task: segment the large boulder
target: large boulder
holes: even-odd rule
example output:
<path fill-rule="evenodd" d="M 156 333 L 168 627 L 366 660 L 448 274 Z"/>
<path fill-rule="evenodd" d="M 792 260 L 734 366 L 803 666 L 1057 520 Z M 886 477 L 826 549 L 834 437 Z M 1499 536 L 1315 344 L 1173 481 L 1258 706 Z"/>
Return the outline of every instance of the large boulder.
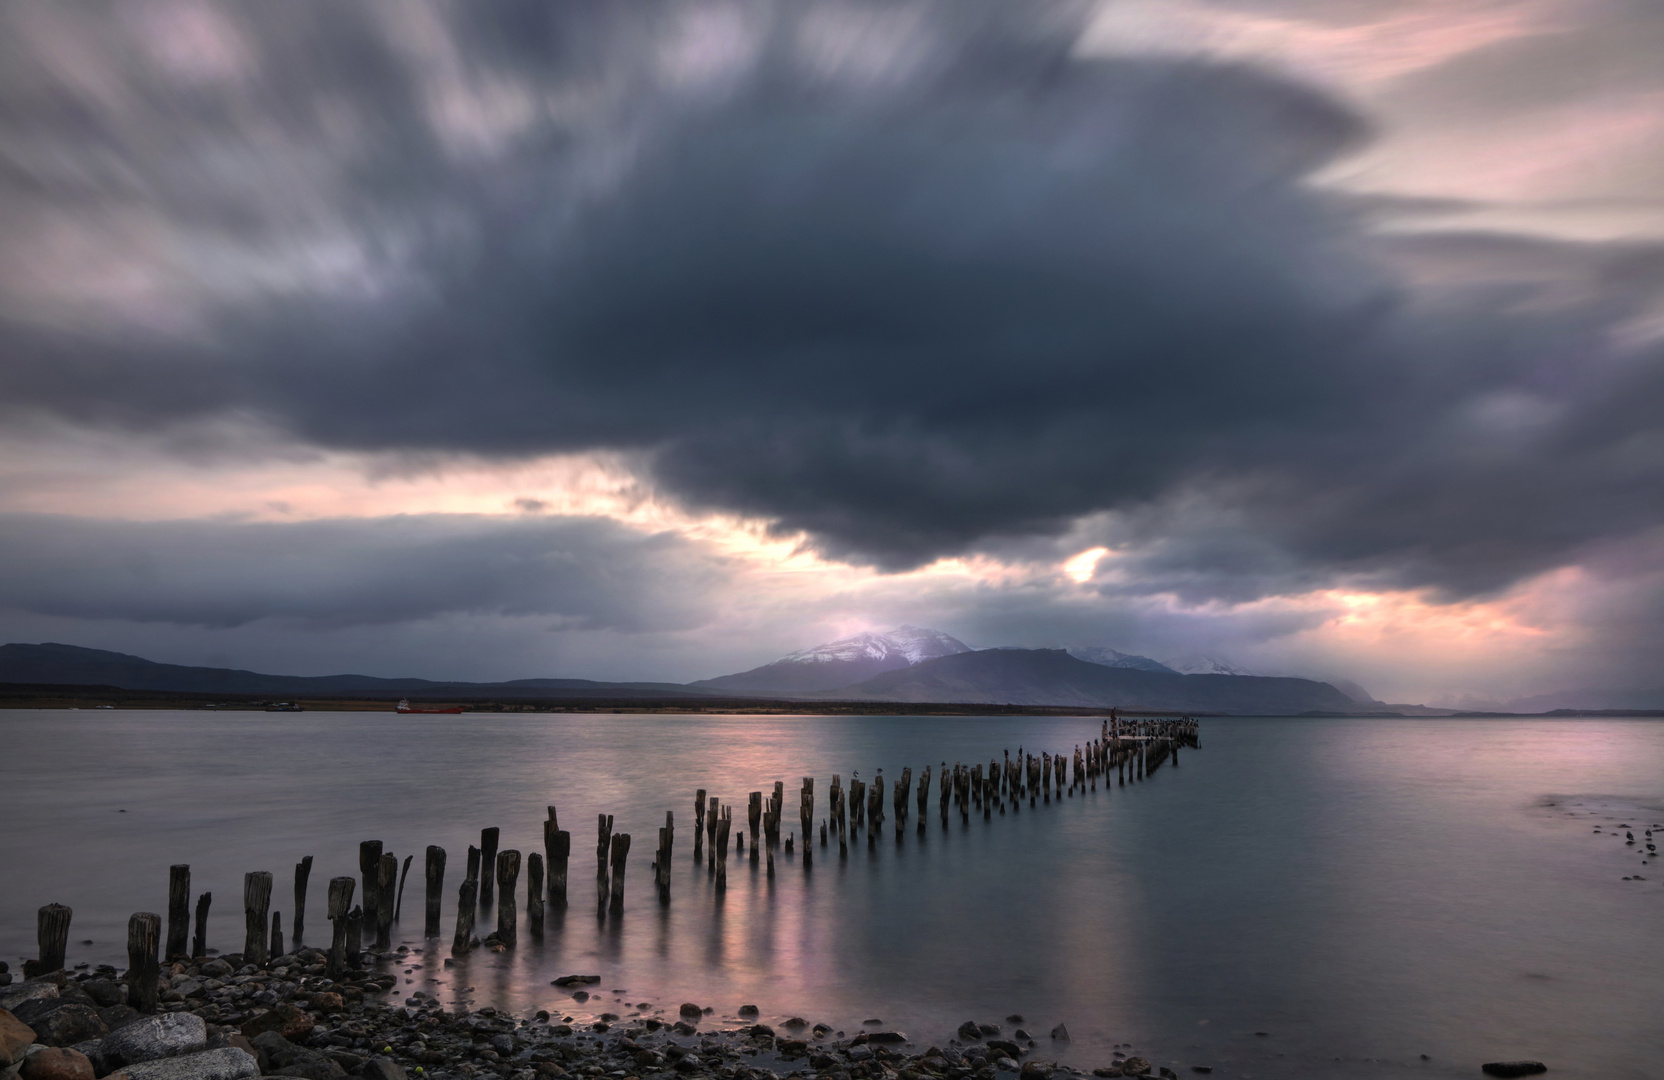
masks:
<path fill-rule="evenodd" d="M 276 1032 L 269 1031 L 258 1034 L 251 1040 L 261 1058 L 262 1071 L 271 1074 L 306 1078 L 310 1080 L 338 1080 L 346 1075 L 346 1070 L 329 1057 L 319 1051 L 293 1044 Z"/>
<path fill-rule="evenodd" d="M 33 1029 L 19 1020 L 7 1010 L 0 1009 L 0 1070 L 6 1069 L 22 1059 L 28 1047 L 36 1041 L 36 1034 Z"/>
<path fill-rule="evenodd" d="M 102 1052 L 113 1064 L 129 1065 L 203 1051 L 207 1044 L 207 1032 L 204 1020 L 194 1014 L 182 1012 L 147 1018 L 127 1025 L 104 1039 Z"/>
<path fill-rule="evenodd" d="M 72 1048 L 48 1047 L 29 1055 L 23 1064 L 20 1074 L 21 1080 L 94 1080 L 95 1074 L 93 1066 L 88 1057 Z"/>
<path fill-rule="evenodd" d="M 363 1080 L 409 1080 L 406 1071 L 400 1064 L 387 1057 L 378 1055 L 370 1058 L 363 1068 L 362 1073 Z"/>
<path fill-rule="evenodd" d="M 131 1065 L 111 1075 L 111 1080 L 252 1080 L 260 1075 L 258 1062 L 244 1051 L 234 1047 L 226 1047 L 175 1057 L 164 1058 Z"/>
<path fill-rule="evenodd" d="M 87 1005 L 57 1001 L 56 1007 L 37 1015 L 16 1014 L 34 1030 L 38 1042 L 47 1046 L 70 1047 L 87 1040 L 100 1038 L 108 1034 L 108 1027 L 95 1009 Z"/>
<path fill-rule="evenodd" d="M 0 1008 L 14 1013 L 27 1002 L 45 998 L 57 999 L 60 995 L 58 984 L 48 979 L 43 978 L 26 982 L 0 991 Z"/>
<path fill-rule="evenodd" d="M 312 1031 L 315 1023 L 309 1013 L 292 1004 L 285 1003 L 252 1017 L 241 1025 L 241 1033 L 250 1039 L 267 1031 L 275 1032 L 292 1042 L 302 1039 Z"/>

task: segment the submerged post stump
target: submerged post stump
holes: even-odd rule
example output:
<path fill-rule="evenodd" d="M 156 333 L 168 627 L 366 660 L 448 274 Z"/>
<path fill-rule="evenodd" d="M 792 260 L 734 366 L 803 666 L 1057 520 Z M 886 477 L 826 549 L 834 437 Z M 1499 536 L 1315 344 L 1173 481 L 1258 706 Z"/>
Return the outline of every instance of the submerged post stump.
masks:
<path fill-rule="evenodd" d="M 478 893 L 478 880 L 471 876 L 464 879 L 460 887 L 455 931 L 451 951 L 452 955 L 464 955 L 471 951 Z"/>
<path fill-rule="evenodd" d="M 391 947 L 390 932 L 394 914 L 395 898 L 395 885 L 399 863 L 396 856 L 389 852 L 382 855 L 379 863 L 377 877 L 378 904 L 375 921 L 375 950 L 379 953 L 388 951 Z"/>
<path fill-rule="evenodd" d="M 440 847 L 431 845 L 426 848 L 425 871 L 425 903 L 424 938 L 436 938 L 440 933 L 443 881 L 446 862 L 446 851 Z"/>
<path fill-rule="evenodd" d="M 373 928 L 375 924 L 379 892 L 380 865 L 383 843 L 379 840 L 361 841 L 359 848 L 359 869 L 362 880 L 361 905 Z"/>
<path fill-rule="evenodd" d="M 127 976 L 129 1006 L 141 1013 L 155 1013 L 159 1000 L 159 973 L 158 950 L 160 944 L 161 918 L 156 913 L 140 912 L 130 916 L 127 942 L 129 961 Z"/>
<path fill-rule="evenodd" d="M 267 871 L 245 873 L 244 901 L 245 905 L 245 934 L 244 963 L 263 968 L 267 962 L 267 933 L 273 875 Z"/>
<path fill-rule="evenodd" d="M 541 853 L 533 852 L 527 856 L 527 870 L 528 880 L 527 903 L 528 928 L 533 940 L 541 940 L 544 928 L 545 901 L 544 892 L 544 858 Z"/>
<path fill-rule="evenodd" d="M 206 937 L 206 927 L 209 910 L 211 905 L 212 895 L 211 891 L 199 895 L 195 908 L 194 923 L 195 927 L 191 954 L 193 958 L 203 958 L 207 956 Z"/>
<path fill-rule="evenodd" d="M 517 911 L 515 888 L 519 877 L 521 857 L 519 850 L 509 849 L 497 853 L 495 876 L 498 887 L 496 939 L 503 945 L 513 949 L 517 944 Z"/>
<path fill-rule="evenodd" d="M 308 855 L 296 864 L 294 882 L 294 904 L 292 926 L 292 939 L 297 949 L 303 940 L 306 899 L 309 876 L 314 856 Z"/>
<path fill-rule="evenodd" d="M 37 933 L 38 959 L 31 961 L 25 961 L 23 971 L 26 980 L 64 969 L 68 935 L 73 909 L 59 904 L 48 904 L 37 910 Z"/>
<path fill-rule="evenodd" d="M 188 943 L 190 911 L 190 867 L 186 864 L 174 864 L 170 869 L 169 894 L 165 957 L 170 960 L 186 955 Z"/>
<path fill-rule="evenodd" d="M 348 915 L 356 882 L 351 876 L 338 876 L 330 880 L 327 890 L 326 903 L 326 916 L 332 925 L 330 950 L 327 959 L 326 973 L 330 979 L 337 979 L 344 973 L 347 963 L 347 953 Z"/>
<path fill-rule="evenodd" d="M 482 829 L 480 846 L 482 854 L 481 872 L 479 878 L 479 905 L 489 910 L 493 903 L 494 871 L 500 838 L 500 829 L 496 827 Z"/>

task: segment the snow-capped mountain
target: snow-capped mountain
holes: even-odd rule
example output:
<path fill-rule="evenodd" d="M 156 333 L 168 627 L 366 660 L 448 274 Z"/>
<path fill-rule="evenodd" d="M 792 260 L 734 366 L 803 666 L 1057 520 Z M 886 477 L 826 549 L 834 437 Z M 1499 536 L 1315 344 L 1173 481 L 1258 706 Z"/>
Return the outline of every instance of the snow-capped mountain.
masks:
<path fill-rule="evenodd" d="M 857 684 L 884 672 L 908 667 L 923 661 L 970 651 L 969 647 L 944 632 L 905 625 L 886 632 L 864 632 L 793 653 L 752 670 L 693 683 L 703 688 L 744 693 L 794 693 L 836 689 Z"/>
<path fill-rule="evenodd" d="M 1169 659 L 1164 662 L 1167 668 L 1182 674 L 1253 676 L 1257 673 L 1242 666 L 1217 657 L 1200 654 L 1190 654 L 1185 656 Z"/>
<path fill-rule="evenodd" d="M 1072 647 L 1066 650 L 1071 656 L 1084 661 L 1107 667 L 1173 673 L 1174 669 L 1151 658 L 1139 655 L 1124 653 L 1111 648 L 1090 646 L 1092 647 Z"/>

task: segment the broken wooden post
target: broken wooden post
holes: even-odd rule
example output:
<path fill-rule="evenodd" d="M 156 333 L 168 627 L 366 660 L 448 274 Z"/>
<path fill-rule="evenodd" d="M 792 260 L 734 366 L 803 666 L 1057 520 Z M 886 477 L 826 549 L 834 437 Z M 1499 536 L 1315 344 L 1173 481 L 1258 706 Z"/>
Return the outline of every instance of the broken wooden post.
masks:
<path fill-rule="evenodd" d="M 696 864 L 702 860 L 705 831 L 706 797 L 707 793 L 705 789 L 697 789 L 695 797 L 695 812 L 693 857 Z"/>
<path fill-rule="evenodd" d="M 625 876 L 627 858 L 631 844 L 631 836 L 625 832 L 611 836 L 611 875 L 610 910 L 616 913 L 623 911 Z"/>
<path fill-rule="evenodd" d="M 59 904 L 49 904 L 37 909 L 37 930 L 38 960 L 25 961 L 23 971 L 26 980 L 64 969 L 69 928 L 72 916 L 72 908 Z"/>
<path fill-rule="evenodd" d="M 459 895 L 456 924 L 451 951 L 452 955 L 464 955 L 471 950 L 477 904 L 478 884 L 477 878 L 470 876 L 465 878 L 459 889 Z"/>
<path fill-rule="evenodd" d="M 353 969 L 361 968 L 363 959 L 362 940 L 364 921 L 362 905 L 353 908 L 347 915 L 347 958 Z"/>
<path fill-rule="evenodd" d="M 140 1013 L 151 1013 L 156 1011 L 159 999 L 159 973 L 158 950 L 160 943 L 161 919 L 158 914 L 142 912 L 133 914 L 129 920 L 127 944 L 129 960 L 127 976 L 129 1006 Z"/>
<path fill-rule="evenodd" d="M 351 876 L 338 876 L 329 881 L 326 899 L 326 917 L 332 924 L 332 936 L 330 949 L 327 959 L 326 975 L 332 979 L 339 978 L 345 972 L 347 961 L 346 953 L 348 924 L 348 914 L 356 882 Z"/>
<path fill-rule="evenodd" d="M 447 855 L 443 848 L 430 844 L 426 849 L 425 868 L 425 905 L 424 938 L 436 938 L 440 933 L 443 881 Z"/>
<path fill-rule="evenodd" d="M 481 852 L 479 848 L 469 845 L 466 862 L 465 878 L 472 878 L 478 881 L 481 865 Z"/>
<path fill-rule="evenodd" d="M 205 958 L 207 954 L 206 939 L 206 927 L 212 896 L 211 890 L 200 895 L 197 900 L 194 920 L 195 926 L 192 949 L 192 958 Z"/>
<path fill-rule="evenodd" d="M 811 840 L 813 827 L 814 807 L 813 777 L 803 777 L 800 792 L 800 825 L 805 838 L 803 845 L 802 864 L 806 871 L 812 868 L 813 857 Z"/>
<path fill-rule="evenodd" d="M 165 957 L 171 961 L 176 957 L 185 956 L 188 943 L 189 926 L 190 868 L 187 864 L 170 865 L 169 893 Z"/>
<path fill-rule="evenodd" d="M 294 905 L 292 925 L 292 942 L 298 948 L 301 944 L 304 931 L 304 919 L 309 876 L 314 856 L 308 855 L 296 864 L 294 882 Z"/>
<path fill-rule="evenodd" d="M 406 855 L 399 881 L 397 896 L 394 909 L 393 920 L 399 921 L 402 911 L 402 896 L 414 855 Z"/>
<path fill-rule="evenodd" d="M 270 897 L 273 878 L 271 872 L 259 871 L 245 874 L 244 900 L 245 904 L 245 932 L 244 963 L 264 968 L 268 958 L 266 951 Z"/>
<path fill-rule="evenodd" d="M 493 903 L 494 872 L 500 837 L 500 829 L 496 827 L 482 829 L 481 838 L 482 865 L 479 880 L 480 885 L 479 898 L 480 906 L 489 910 Z"/>
<path fill-rule="evenodd" d="M 548 868 L 549 884 L 549 896 L 551 905 L 558 909 L 564 909 L 567 904 L 567 891 L 571 836 L 568 831 L 557 830 L 555 834 L 552 860 Z"/>
<path fill-rule="evenodd" d="M 285 955 L 283 934 L 281 928 L 281 913 L 274 910 L 271 914 L 271 925 L 268 952 L 269 957 L 273 959 Z"/>
<path fill-rule="evenodd" d="M 378 904 L 374 926 L 375 932 L 375 950 L 379 953 L 386 952 L 391 948 L 390 933 L 395 903 L 395 886 L 399 864 L 396 855 L 389 852 L 382 855 L 379 863 L 377 878 Z"/>
<path fill-rule="evenodd" d="M 527 896 L 527 911 L 529 932 L 534 940 L 541 940 L 543 936 L 545 907 L 544 888 L 544 858 L 541 853 L 533 852 L 527 856 L 528 889 Z"/>
<path fill-rule="evenodd" d="M 497 853 L 495 876 L 498 889 L 496 938 L 503 945 L 513 949 L 517 944 L 517 906 L 515 890 L 520 870 L 521 857 L 519 850 L 509 849 Z"/>
<path fill-rule="evenodd" d="M 716 822 L 716 832 L 713 844 L 713 857 L 715 861 L 715 886 L 718 893 L 726 892 L 726 862 L 728 843 L 732 820 L 732 807 L 722 807 Z"/>
<path fill-rule="evenodd" d="M 379 883 L 380 866 L 383 844 L 380 840 L 361 841 L 359 848 L 359 869 L 362 880 L 361 905 L 365 912 L 372 928 L 375 924 L 379 893 Z"/>

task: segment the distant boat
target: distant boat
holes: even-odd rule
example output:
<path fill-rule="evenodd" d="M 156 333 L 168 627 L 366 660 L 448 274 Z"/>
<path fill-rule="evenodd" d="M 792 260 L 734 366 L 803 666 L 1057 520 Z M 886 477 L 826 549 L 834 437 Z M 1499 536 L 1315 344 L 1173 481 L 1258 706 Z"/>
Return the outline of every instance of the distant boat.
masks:
<path fill-rule="evenodd" d="M 465 711 L 461 705 L 456 706 L 433 708 L 418 708 L 412 707 L 408 699 L 401 699 L 395 710 L 398 714 L 459 714 Z"/>

